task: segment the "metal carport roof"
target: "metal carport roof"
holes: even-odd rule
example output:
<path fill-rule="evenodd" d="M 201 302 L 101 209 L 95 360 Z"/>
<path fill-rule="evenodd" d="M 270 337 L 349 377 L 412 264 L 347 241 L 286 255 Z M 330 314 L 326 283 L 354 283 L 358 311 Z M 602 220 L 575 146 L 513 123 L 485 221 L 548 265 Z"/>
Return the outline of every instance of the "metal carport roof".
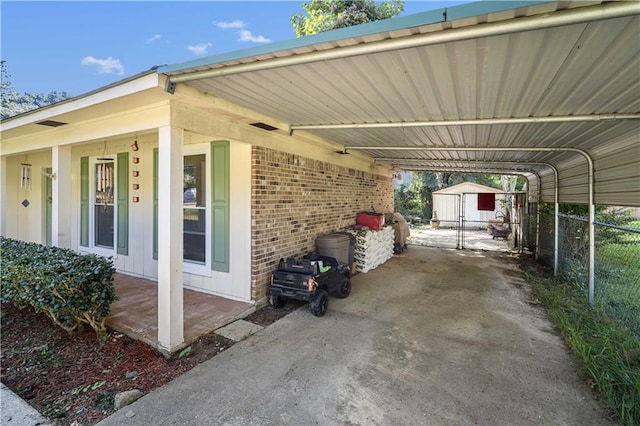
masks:
<path fill-rule="evenodd" d="M 554 167 L 559 173 L 558 202 L 640 206 L 640 13 L 640 2 L 479 2 L 347 28 L 157 69 L 170 77 L 168 91 L 182 82 L 290 125 L 290 132 L 306 131 L 341 145 L 343 152 L 360 151 L 399 170 L 450 169 L 500 170 L 527 174 L 533 199 L 540 194 L 543 201 L 554 202 Z"/>

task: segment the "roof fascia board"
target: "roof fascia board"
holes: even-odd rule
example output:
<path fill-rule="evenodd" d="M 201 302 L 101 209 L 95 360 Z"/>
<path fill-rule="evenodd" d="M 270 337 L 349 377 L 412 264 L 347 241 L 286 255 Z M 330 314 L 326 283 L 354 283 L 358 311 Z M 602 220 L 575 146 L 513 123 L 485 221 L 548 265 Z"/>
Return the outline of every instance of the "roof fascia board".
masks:
<path fill-rule="evenodd" d="M 129 79 L 114 85 L 103 88 L 75 98 L 12 117 L 2 121 L 2 131 L 7 130 L 45 120 L 63 114 L 72 112 L 132 94 L 154 88 L 161 87 L 160 80 L 160 76 L 154 72 L 148 72 L 141 76 L 134 79 Z"/>
<path fill-rule="evenodd" d="M 48 129 L 41 133 L 25 135 L 1 141 L 2 147 L 1 153 L 3 157 L 50 149 L 55 146 L 64 146 L 97 142 L 130 134 L 142 134 L 150 131 L 155 132 L 158 127 L 171 125 L 171 107 L 170 102 L 164 101 L 92 119 L 55 128 Z"/>
<path fill-rule="evenodd" d="M 334 42 L 345 39 L 369 36 L 374 34 L 444 22 L 444 13 L 446 9 L 447 21 L 467 18 L 480 15 L 493 13 L 545 3 L 553 3 L 547 0 L 537 0 L 533 1 L 482 1 L 398 17 L 378 21 L 319 33 L 311 35 L 222 54 L 180 63 L 162 66 L 157 69 L 158 73 L 169 74 L 183 71 L 194 68 L 261 55 L 272 54 L 278 52 L 317 44 Z"/>

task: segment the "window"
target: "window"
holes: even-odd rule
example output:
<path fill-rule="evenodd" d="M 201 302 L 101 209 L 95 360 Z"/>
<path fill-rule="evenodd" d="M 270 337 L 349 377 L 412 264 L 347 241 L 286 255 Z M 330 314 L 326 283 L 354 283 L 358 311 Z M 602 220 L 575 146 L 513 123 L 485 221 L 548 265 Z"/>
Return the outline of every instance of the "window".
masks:
<path fill-rule="evenodd" d="M 188 145 L 184 146 L 183 187 L 183 266 L 185 272 L 205 276 L 211 276 L 211 270 L 229 273 L 229 141 L 215 141 L 210 143 Z M 158 260 L 158 199 L 159 149 L 155 147 L 153 160 L 154 164 L 153 205 L 153 258 Z"/>
<path fill-rule="evenodd" d="M 117 153 L 117 160 L 109 158 L 98 158 L 80 157 L 80 246 L 102 255 L 109 256 L 116 254 L 128 255 L 129 233 L 128 218 L 129 214 L 128 205 L 128 157 L 128 153 Z"/>
<path fill-rule="evenodd" d="M 207 204 L 206 200 L 207 190 L 206 179 L 207 181 L 206 154 L 197 154 L 184 156 L 183 201 L 183 232 L 184 260 L 202 264 L 206 264 L 207 228 L 206 224 L 207 210 Z"/>

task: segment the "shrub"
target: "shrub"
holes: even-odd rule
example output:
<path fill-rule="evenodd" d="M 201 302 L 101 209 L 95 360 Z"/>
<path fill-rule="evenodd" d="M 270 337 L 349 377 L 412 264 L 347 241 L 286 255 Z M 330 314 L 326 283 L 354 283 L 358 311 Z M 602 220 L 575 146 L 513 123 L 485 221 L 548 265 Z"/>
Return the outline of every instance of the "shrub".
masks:
<path fill-rule="evenodd" d="M 11 303 L 20 307 L 31 306 L 37 311 L 46 313 L 57 325 L 70 332 L 83 324 L 88 324 L 99 334 L 105 331 L 105 320 L 109 312 L 111 303 L 116 299 L 113 277 L 115 271 L 112 259 L 94 255 L 81 255 L 71 250 L 31 243 L 0 237 L 0 277 L 2 284 L 0 299 L 3 303 Z"/>

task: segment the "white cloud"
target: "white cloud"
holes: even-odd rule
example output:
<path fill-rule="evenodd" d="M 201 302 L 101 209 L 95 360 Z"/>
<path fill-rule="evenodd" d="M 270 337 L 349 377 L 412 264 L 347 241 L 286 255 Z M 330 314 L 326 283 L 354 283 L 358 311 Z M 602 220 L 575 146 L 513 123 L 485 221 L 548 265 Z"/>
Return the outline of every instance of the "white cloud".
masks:
<path fill-rule="evenodd" d="M 201 55 L 205 54 L 208 48 L 212 46 L 212 43 L 208 42 L 206 43 L 200 43 L 196 45 L 191 46 L 191 45 L 187 47 L 187 49 L 197 55 Z"/>
<path fill-rule="evenodd" d="M 163 37 L 159 34 L 156 34 L 146 40 L 147 43 L 151 43 L 155 41 L 159 40 Z"/>
<path fill-rule="evenodd" d="M 236 21 L 228 22 L 218 22 L 214 21 L 213 23 L 218 27 L 223 29 L 236 28 L 243 28 L 247 25 L 246 24 L 245 22 L 238 20 L 234 20 Z"/>
<path fill-rule="evenodd" d="M 88 56 L 83 58 L 80 65 L 87 66 L 98 66 L 98 73 L 103 74 L 113 74 L 124 75 L 124 66 L 121 64 L 119 59 L 115 59 L 111 57 L 104 59 L 99 59 L 92 56 Z"/>
<path fill-rule="evenodd" d="M 271 42 L 271 40 L 261 35 L 257 36 L 254 36 L 250 31 L 246 30 L 238 31 L 239 37 L 238 41 L 245 42 L 263 43 L 267 43 Z"/>

